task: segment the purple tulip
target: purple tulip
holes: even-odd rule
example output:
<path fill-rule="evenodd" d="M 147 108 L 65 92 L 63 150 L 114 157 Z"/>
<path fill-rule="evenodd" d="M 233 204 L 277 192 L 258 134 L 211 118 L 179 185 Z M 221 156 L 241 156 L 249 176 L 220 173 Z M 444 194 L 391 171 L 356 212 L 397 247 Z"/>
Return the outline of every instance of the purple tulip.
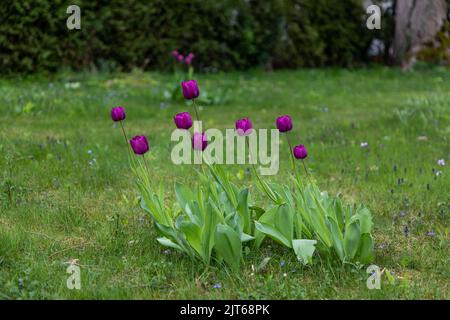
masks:
<path fill-rule="evenodd" d="M 142 155 L 146 153 L 149 149 L 149 147 L 147 139 L 144 135 L 140 135 L 142 136 L 137 136 L 133 137 L 130 141 L 131 146 L 135 154 L 140 155 Z"/>
<path fill-rule="evenodd" d="M 291 130 L 292 130 L 292 121 L 290 117 L 291 116 L 285 115 L 277 118 L 276 123 L 276 125 L 279 131 L 282 132 L 287 132 Z"/>
<path fill-rule="evenodd" d="M 194 150 L 204 151 L 207 146 L 208 142 L 207 141 L 207 137 L 205 133 L 203 133 L 195 132 L 192 138 L 192 146 Z"/>
<path fill-rule="evenodd" d="M 194 99 L 198 97 L 200 93 L 198 85 L 196 81 L 197 80 L 189 80 L 181 83 L 182 89 L 183 94 L 186 99 L 190 100 Z"/>
<path fill-rule="evenodd" d="M 191 128 L 193 123 L 191 115 L 187 112 L 183 112 L 176 114 L 174 117 L 174 121 L 178 129 L 189 129 Z"/>
<path fill-rule="evenodd" d="M 184 61 L 187 65 L 190 65 L 191 64 L 194 57 L 194 54 L 193 53 L 189 53 L 186 57 Z"/>
<path fill-rule="evenodd" d="M 114 122 L 115 120 L 115 122 L 124 120 L 126 117 L 125 110 L 122 106 L 118 106 L 113 108 L 112 107 L 111 113 L 111 117 Z"/>
<path fill-rule="evenodd" d="M 175 58 L 177 58 L 179 54 L 180 53 L 176 50 L 175 50 L 171 52 L 171 55 Z"/>
<path fill-rule="evenodd" d="M 293 148 L 293 152 L 296 159 L 305 159 L 307 156 L 307 150 L 305 146 L 303 145 L 298 145 Z"/>
<path fill-rule="evenodd" d="M 184 57 L 182 54 L 178 54 L 176 58 L 178 62 L 179 60 L 179 62 L 183 61 Z"/>
<path fill-rule="evenodd" d="M 235 124 L 238 135 L 242 136 L 250 134 L 252 131 L 252 127 L 253 129 L 252 123 L 248 117 L 245 118 L 237 120 Z"/>

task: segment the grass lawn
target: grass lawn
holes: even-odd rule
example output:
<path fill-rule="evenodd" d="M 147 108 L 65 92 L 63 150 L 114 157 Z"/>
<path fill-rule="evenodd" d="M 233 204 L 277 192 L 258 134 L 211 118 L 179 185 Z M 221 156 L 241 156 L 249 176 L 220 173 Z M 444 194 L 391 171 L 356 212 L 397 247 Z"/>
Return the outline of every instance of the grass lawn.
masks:
<path fill-rule="evenodd" d="M 154 180 L 164 182 L 168 204 L 174 199 L 172 187 L 175 180 L 194 185 L 197 176 L 191 166 L 174 166 L 170 160 L 171 145 L 170 135 L 174 127 L 172 117 L 176 112 L 192 111 L 190 103 L 169 101 L 167 97 L 174 84 L 173 76 L 153 73 L 111 74 L 65 74 L 0 80 L 0 299 L 32 298 L 169 299 L 450 299 L 449 230 L 450 192 L 450 70 L 430 69 L 408 73 L 387 69 L 369 70 L 307 70 L 269 73 L 257 72 L 204 75 L 197 75 L 202 94 L 216 101 L 200 108 L 207 127 L 232 128 L 236 119 L 249 116 L 256 128 L 273 128 L 276 116 L 290 114 L 294 121 L 293 136 L 309 148 L 307 163 L 322 190 L 341 195 L 350 203 L 365 203 L 374 215 L 375 264 L 388 270 L 393 279 L 383 274 L 381 290 L 368 290 L 366 267 L 334 265 L 315 257 L 312 265 L 305 267 L 296 261 L 294 253 L 268 240 L 258 251 L 250 251 L 238 275 L 213 265 L 209 270 L 172 250 L 167 250 L 156 242 L 157 235 L 148 217 L 137 204 L 138 193 L 129 168 L 120 127 L 113 125 L 109 113 L 112 106 L 123 105 L 127 111 L 126 125 L 129 135 L 144 134 L 149 137 L 150 151 L 148 155 Z M 81 290 L 69 290 L 66 286 L 68 262 L 76 258 L 81 268 Z M 239 184 L 250 185 L 253 202 L 260 202 L 247 166 L 231 167 Z M 270 178 L 277 181 L 287 180 L 289 173 L 289 159 L 285 143 L 280 146 L 281 161 L 279 174 Z M 257 265 L 266 257 L 272 258 L 264 269 L 253 275 L 251 265 Z M 438 159 L 445 159 L 445 166 L 437 166 Z M 361 142 L 367 142 L 369 147 L 361 148 Z M 225 93 L 224 99 L 216 99 Z"/>

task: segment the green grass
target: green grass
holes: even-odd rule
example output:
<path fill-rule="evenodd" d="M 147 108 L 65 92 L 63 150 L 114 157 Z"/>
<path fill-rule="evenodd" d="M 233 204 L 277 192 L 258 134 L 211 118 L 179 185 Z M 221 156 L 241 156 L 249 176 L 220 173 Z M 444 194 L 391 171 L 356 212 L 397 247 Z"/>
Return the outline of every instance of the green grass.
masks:
<path fill-rule="evenodd" d="M 60 74 L 49 77 L 0 79 L 0 299 L 30 298 L 49 299 L 57 298 L 208 299 L 419 299 L 450 299 L 449 289 L 450 131 L 450 71 L 443 69 L 424 70 L 408 73 L 385 69 L 370 70 L 312 70 L 267 73 L 257 72 L 205 75 L 197 76 L 203 94 L 214 97 L 227 90 L 226 100 L 202 108 L 201 113 L 207 127 L 231 128 L 238 117 L 250 116 L 256 128 L 273 128 L 276 116 L 289 113 L 295 121 L 293 136 L 309 149 L 308 166 L 322 189 L 334 194 L 341 194 L 350 203 L 365 203 L 374 215 L 375 264 L 390 271 L 394 275 L 395 283 L 389 283 L 384 275 L 381 290 L 368 290 L 366 268 L 328 264 L 316 256 L 313 265 L 304 267 L 296 261 L 293 252 L 268 241 L 258 251 L 250 250 L 239 274 L 230 274 L 226 269 L 215 265 L 207 269 L 172 250 L 168 251 L 156 242 L 157 235 L 148 218 L 136 203 L 138 195 L 128 164 L 120 129 L 114 126 L 109 116 L 110 108 L 117 105 L 126 106 L 128 134 L 147 134 L 151 147 L 149 158 L 154 180 L 165 183 L 168 204 L 174 198 L 172 186 L 175 180 L 194 185 L 197 176 L 191 166 L 173 166 L 170 161 L 172 116 L 179 111 L 192 111 L 190 104 L 165 102 L 164 92 L 174 86 L 172 76 L 153 73 L 113 74 Z M 81 290 L 68 290 L 66 268 L 70 259 L 78 259 L 81 266 Z M 289 160 L 285 144 L 281 144 L 282 159 L 279 174 L 270 179 L 285 181 L 289 174 Z M 250 185 L 254 203 L 264 202 L 256 193 L 252 176 L 248 173 L 240 183 Z M 272 257 L 265 269 L 253 275 L 251 265 L 257 265 L 266 257 Z M 443 158 L 448 163 L 439 168 L 437 160 Z M 370 144 L 368 148 L 359 147 L 364 140 Z M 78 81 L 73 89 L 65 84 Z M 241 168 L 232 167 L 232 172 L 237 173 Z M 213 284 L 222 284 L 220 289 L 213 288 Z"/>

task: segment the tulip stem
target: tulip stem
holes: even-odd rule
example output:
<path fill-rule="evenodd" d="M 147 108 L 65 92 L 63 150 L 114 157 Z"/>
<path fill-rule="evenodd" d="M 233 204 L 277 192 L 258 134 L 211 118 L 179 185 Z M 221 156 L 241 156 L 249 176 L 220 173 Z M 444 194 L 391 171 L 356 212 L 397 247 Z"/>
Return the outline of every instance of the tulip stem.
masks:
<path fill-rule="evenodd" d="M 128 140 L 123 124 L 123 123 L 124 122 L 120 121 L 121 128 L 124 136 L 127 147 L 127 149 L 129 144 Z"/>
<path fill-rule="evenodd" d="M 286 138 L 288 143 L 289 149 L 289 151 L 292 163 L 292 168 L 294 171 L 294 172 L 296 171 L 295 158 L 294 160 L 293 150 L 288 134 L 289 133 L 286 133 Z"/>
<path fill-rule="evenodd" d="M 145 154 L 141 155 L 143 156 L 143 160 L 145 168 L 147 172 L 148 175 L 150 171 L 149 171 L 146 159 Z"/>
<path fill-rule="evenodd" d="M 304 159 L 302 159 L 302 163 L 307 176 L 309 181 L 311 182 L 309 183 L 312 183 L 310 177 L 309 173 L 305 164 Z"/>
<path fill-rule="evenodd" d="M 253 170 L 260 184 L 262 185 L 262 182 L 260 177 L 257 171 L 256 166 L 253 162 L 250 149 L 249 139 L 246 139 L 248 138 L 244 136 L 244 138 L 246 142 L 249 154 L 250 159 L 249 159 Z"/>
<path fill-rule="evenodd" d="M 195 100 L 196 99 L 192 99 L 195 112 L 197 121 L 201 121 L 200 120 L 198 112 L 197 107 Z"/>

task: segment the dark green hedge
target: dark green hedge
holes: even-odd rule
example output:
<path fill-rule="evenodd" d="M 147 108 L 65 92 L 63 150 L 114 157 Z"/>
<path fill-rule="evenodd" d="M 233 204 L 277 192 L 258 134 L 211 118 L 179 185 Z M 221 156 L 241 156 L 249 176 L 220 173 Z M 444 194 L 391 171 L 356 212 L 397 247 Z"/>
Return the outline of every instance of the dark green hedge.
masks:
<path fill-rule="evenodd" d="M 204 70 L 213 69 L 226 70 L 235 68 L 242 69 L 260 65 L 279 67 L 349 66 L 363 61 L 369 40 L 364 23 L 364 11 L 360 0 L 306 0 L 190 0 L 113 0 L 109 1 L 75 0 L 71 1 L 55 0 L 2 0 L 0 6 L 0 62 L 1 72 L 16 72 L 55 71 L 62 68 L 69 68 L 77 70 L 90 68 L 129 70 L 134 67 L 150 69 L 156 68 L 165 69 L 174 64 L 169 53 L 174 49 L 195 53 L 194 66 Z M 81 7 L 81 30 L 67 30 L 66 25 L 66 7 L 72 3 Z"/>

